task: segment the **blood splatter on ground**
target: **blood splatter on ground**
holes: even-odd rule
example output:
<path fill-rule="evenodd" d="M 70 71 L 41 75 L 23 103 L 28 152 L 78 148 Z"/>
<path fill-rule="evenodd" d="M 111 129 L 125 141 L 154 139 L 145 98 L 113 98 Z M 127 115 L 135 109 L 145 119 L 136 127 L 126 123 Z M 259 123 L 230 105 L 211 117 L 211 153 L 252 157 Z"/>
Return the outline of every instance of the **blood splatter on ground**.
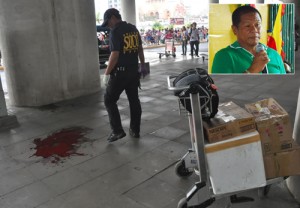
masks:
<path fill-rule="evenodd" d="M 34 144 L 37 146 L 34 148 L 36 151 L 33 156 L 39 156 L 45 158 L 51 158 L 51 163 L 56 163 L 60 162 L 62 158 L 69 157 L 73 155 L 85 155 L 77 152 L 78 147 L 83 143 L 88 141 L 88 138 L 84 137 L 91 129 L 84 127 L 71 127 L 69 128 L 62 129 L 50 135 L 43 139 L 39 138 L 34 139 Z"/>

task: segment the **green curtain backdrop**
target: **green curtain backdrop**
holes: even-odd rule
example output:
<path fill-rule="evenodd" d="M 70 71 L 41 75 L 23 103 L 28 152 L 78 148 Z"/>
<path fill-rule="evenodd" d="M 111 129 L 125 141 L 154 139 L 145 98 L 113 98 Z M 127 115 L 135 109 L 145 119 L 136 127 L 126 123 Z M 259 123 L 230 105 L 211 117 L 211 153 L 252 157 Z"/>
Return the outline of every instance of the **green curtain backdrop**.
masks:
<path fill-rule="evenodd" d="M 285 4 L 285 12 L 281 20 L 282 26 L 282 39 L 284 43 L 282 50 L 284 51 L 285 55 L 285 60 L 291 67 L 291 72 L 294 73 L 295 66 L 294 65 L 294 55 L 295 33 L 294 28 L 295 24 L 294 19 L 294 4 Z M 269 6 L 269 31 L 273 31 L 273 28 L 279 6 L 278 4 L 274 4 Z"/>

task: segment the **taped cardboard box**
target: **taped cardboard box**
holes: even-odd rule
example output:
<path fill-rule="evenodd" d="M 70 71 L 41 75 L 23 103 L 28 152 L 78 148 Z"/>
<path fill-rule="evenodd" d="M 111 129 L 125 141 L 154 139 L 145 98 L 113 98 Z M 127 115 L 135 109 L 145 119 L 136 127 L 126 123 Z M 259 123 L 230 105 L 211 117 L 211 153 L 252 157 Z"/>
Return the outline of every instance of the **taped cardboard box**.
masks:
<path fill-rule="evenodd" d="M 266 178 L 269 179 L 280 177 L 298 175 L 300 175 L 300 150 L 299 145 L 298 147 L 294 147 L 295 149 L 284 151 L 278 153 L 266 155 L 264 157 L 264 162 Z"/>
<path fill-rule="evenodd" d="M 229 102 L 220 104 L 218 108 L 218 112 L 215 117 L 208 121 L 204 121 L 203 124 L 205 136 L 207 138 L 208 142 L 212 143 L 220 141 L 229 139 L 237 136 L 251 132 L 256 131 L 255 120 L 253 116 L 245 110 L 232 102 Z"/>
<path fill-rule="evenodd" d="M 266 154 L 270 154 L 286 150 L 292 149 L 294 146 L 294 141 L 292 138 L 292 128 L 288 113 L 272 98 L 268 98 L 270 99 L 265 99 L 257 102 L 245 105 L 247 111 L 251 113 L 255 118 L 256 126 L 259 133 L 261 137 L 262 147 L 264 155 Z"/>

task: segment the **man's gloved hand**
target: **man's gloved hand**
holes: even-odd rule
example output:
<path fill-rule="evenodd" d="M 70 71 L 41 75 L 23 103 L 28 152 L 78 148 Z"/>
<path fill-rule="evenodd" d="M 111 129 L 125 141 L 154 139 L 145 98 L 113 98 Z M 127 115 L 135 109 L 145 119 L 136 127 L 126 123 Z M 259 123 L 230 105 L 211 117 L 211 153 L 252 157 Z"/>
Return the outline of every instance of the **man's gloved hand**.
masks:
<path fill-rule="evenodd" d="M 141 62 L 140 66 L 139 71 L 140 69 L 139 74 L 140 72 L 140 77 L 144 78 L 148 73 L 147 72 L 145 64 L 142 64 Z"/>
<path fill-rule="evenodd" d="M 109 78 L 110 80 L 110 75 L 105 75 L 104 73 L 102 80 L 104 85 L 107 86 L 108 84 Z"/>

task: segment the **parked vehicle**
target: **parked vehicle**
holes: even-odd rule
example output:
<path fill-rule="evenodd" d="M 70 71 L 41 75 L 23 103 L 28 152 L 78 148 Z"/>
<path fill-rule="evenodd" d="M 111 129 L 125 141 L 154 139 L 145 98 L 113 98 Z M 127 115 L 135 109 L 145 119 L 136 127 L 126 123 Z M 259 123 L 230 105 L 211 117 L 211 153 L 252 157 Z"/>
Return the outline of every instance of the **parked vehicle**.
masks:
<path fill-rule="evenodd" d="M 109 42 L 109 35 L 110 29 L 105 27 L 97 26 L 97 37 L 98 43 L 99 59 L 99 63 L 101 64 L 105 64 L 106 61 L 108 61 L 110 55 Z"/>

